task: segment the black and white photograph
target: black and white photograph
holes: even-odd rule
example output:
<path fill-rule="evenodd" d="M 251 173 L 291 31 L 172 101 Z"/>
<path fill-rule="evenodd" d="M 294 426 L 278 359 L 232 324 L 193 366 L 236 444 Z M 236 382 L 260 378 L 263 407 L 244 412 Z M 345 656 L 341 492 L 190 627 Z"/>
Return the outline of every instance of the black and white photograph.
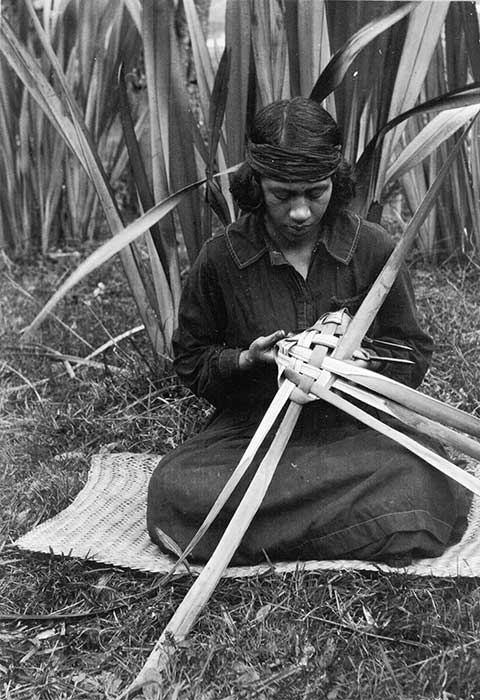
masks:
<path fill-rule="evenodd" d="M 0 700 L 480 700 L 480 0 L 0 0 Z"/>

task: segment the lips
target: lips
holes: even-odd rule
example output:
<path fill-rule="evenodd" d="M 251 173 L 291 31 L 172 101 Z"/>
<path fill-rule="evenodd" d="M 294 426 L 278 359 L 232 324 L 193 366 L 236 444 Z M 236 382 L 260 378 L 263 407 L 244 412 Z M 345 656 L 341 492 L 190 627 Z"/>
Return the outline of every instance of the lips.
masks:
<path fill-rule="evenodd" d="M 289 226 L 288 229 L 293 232 L 297 234 L 307 233 L 310 229 L 312 227 L 305 225 L 303 226 Z"/>

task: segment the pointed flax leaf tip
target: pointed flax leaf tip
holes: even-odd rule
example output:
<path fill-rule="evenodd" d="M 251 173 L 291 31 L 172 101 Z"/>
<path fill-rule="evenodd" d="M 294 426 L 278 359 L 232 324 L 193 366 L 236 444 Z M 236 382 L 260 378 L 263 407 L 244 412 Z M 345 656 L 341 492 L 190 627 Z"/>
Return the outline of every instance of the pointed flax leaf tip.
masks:
<path fill-rule="evenodd" d="M 352 36 L 340 50 L 336 52 L 316 82 L 310 95 L 310 99 L 321 102 L 341 83 L 350 66 L 361 50 L 380 34 L 388 29 L 406 16 L 417 6 L 417 2 L 409 2 L 387 16 L 371 21 Z"/>
<path fill-rule="evenodd" d="M 71 289 L 86 276 L 110 259 L 139 237 L 174 209 L 185 195 L 194 189 L 205 183 L 205 178 L 183 188 L 155 206 L 129 225 L 100 247 L 84 261 L 78 267 L 67 279 L 55 293 L 24 332 L 25 336 L 32 333 L 45 319 L 56 305 L 65 295 Z M 238 169 L 239 164 L 217 175 L 225 175 Z"/>
<path fill-rule="evenodd" d="M 111 240 L 105 243 L 80 264 L 74 272 L 68 277 L 24 331 L 24 335 L 28 336 L 36 330 L 62 298 L 77 284 L 85 277 L 102 265 L 141 235 L 175 208 L 185 192 L 181 194 L 173 195 L 152 209 L 128 226 Z M 191 187 L 197 187 L 201 183 L 196 183 Z"/>
<path fill-rule="evenodd" d="M 28 336 L 35 331 L 61 299 L 77 284 L 85 277 L 143 234 L 153 225 L 173 210 L 189 188 L 198 187 L 204 180 L 190 186 L 163 201 L 124 229 L 113 238 L 101 246 L 82 263 L 78 267 L 64 282 L 41 310 L 30 325 L 24 330 L 24 336 Z"/>

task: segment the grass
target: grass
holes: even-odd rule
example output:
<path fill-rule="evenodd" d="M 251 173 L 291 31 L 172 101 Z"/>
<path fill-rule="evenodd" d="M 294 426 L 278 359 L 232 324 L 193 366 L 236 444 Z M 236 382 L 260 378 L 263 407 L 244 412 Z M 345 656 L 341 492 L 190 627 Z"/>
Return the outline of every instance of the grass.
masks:
<path fill-rule="evenodd" d="M 69 355 L 86 355 L 111 337 L 139 323 L 123 279 L 115 263 L 95 274 L 56 310 L 67 327 L 49 319 L 32 345 L 19 344 L 18 333 L 77 260 L 73 255 L 3 269 L 0 281 L 0 322 L 1 368 L 0 411 L 2 489 L 0 495 L 0 698 L 8 699 L 115 698 L 136 673 L 192 582 L 188 576 L 162 587 L 160 578 L 89 562 L 18 551 L 10 546 L 14 539 L 69 504 L 85 481 L 91 456 L 101 450 L 166 452 L 202 425 L 210 409 L 179 387 L 174 377 L 159 374 L 142 333 L 126 340 L 99 360 L 99 367 L 75 370 L 75 377 L 69 377 L 65 364 L 45 352 L 45 346 Z M 269 574 L 252 579 L 222 581 L 188 639 L 182 644 L 167 674 L 160 698 L 202 700 L 251 699 L 342 699 L 474 700 L 480 697 L 480 580 L 405 577 L 400 574 L 326 572 L 312 575 L 300 571 L 291 575 Z M 476 360 L 480 343 L 479 269 L 475 261 L 461 265 L 454 263 L 435 270 L 418 266 L 413 273 L 423 323 L 433 335 L 438 346 L 432 370 L 424 385 L 425 391 L 480 416 L 480 363 Z"/>

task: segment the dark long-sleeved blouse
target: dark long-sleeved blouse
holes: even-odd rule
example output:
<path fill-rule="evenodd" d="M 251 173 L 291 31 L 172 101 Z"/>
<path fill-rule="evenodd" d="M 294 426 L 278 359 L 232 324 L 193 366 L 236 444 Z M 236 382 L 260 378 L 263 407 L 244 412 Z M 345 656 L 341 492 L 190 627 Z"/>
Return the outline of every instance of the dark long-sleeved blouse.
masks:
<path fill-rule="evenodd" d="M 326 312 L 347 307 L 353 315 L 392 251 L 393 243 L 382 228 L 344 212 L 331 225 L 323 225 L 322 237 L 312 257 L 306 280 L 272 247 L 260 216 L 248 215 L 205 244 L 190 274 L 184 290 L 174 342 L 175 366 L 180 377 L 196 394 L 208 398 L 218 409 L 207 427 L 164 457 L 156 468 L 149 485 L 147 518 L 150 535 L 163 548 L 159 532 L 172 537 L 182 549 L 188 544 L 243 455 L 276 389 L 276 365 L 263 364 L 246 371 L 238 368 L 239 353 L 258 337 L 280 329 L 293 332 L 305 330 Z M 450 544 L 457 542 L 465 530 L 470 500 L 466 491 L 394 441 L 363 425 L 330 404 L 319 400 L 304 406 L 263 501 L 242 540 L 236 556 L 238 564 L 262 562 L 266 552 L 270 560 L 348 558 L 386 561 L 399 557 L 438 556 Z M 432 349 L 431 339 L 419 328 L 408 272 L 403 268 L 369 332 L 370 337 L 396 341 L 413 348 L 403 352 L 416 362 L 412 365 L 385 364 L 383 372 L 414 387 L 419 384 L 426 370 Z M 249 478 L 248 474 L 194 552 L 199 561 L 208 561 L 237 505 Z M 270 441 L 268 437 L 257 453 L 250 468 L 251 476 L 265 455 Z M 420 439 L 434 449 L 442 448 L 424 436 Z"/>
<path fill-rule="evenodd" d="M 248 371 L 239 371 L 239 354 L 256 338 L 283 328 L 286 332 L 299 332 L 311 326 L 324 313 L 345 307 L 354 314 L 393 249 L 393 242 L 383 228 L 344 211 L 323 229 L 319 243 L 314 251 L 306 280 L 273 248 L 260 216 L 253 214 L 244 216 L 205 244 L 192 268 L 184 289 L 179 316 L 179 325 L 174 337 L 174 366 L 181 380 L 198 395 L 206 398 L 217 407 L 267 404 L 276 392 L 276 368 L 265 364 Z M 402 343 L 411 347 L 411 352 L 395 350 L 395 356 L 404 356 L 415 361 L 414 365 L 388 364 L 381 372 L 415 388 L 419 385 L 426 371 L 432 352 L 432 340 L 420 329 L 416 316 L 414 296 L 408 272 L 403 268 L 369 332 L 370 337 Z"/>

